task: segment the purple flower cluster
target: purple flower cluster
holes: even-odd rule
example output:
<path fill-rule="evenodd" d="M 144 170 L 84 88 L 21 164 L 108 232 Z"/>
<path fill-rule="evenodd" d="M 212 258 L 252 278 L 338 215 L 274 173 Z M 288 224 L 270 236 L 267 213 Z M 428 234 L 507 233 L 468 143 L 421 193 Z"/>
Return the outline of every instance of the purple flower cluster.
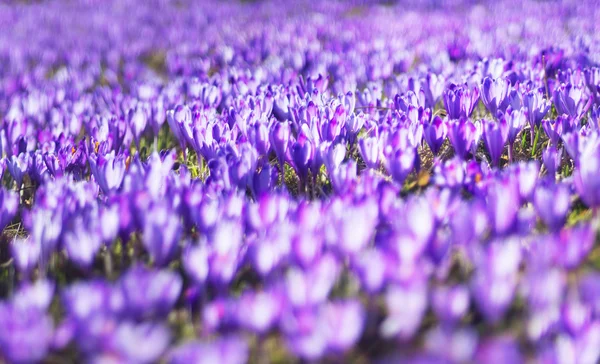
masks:
<path fill-rule="evenodd" d="M 79 0 L 1 3 L 0 72 L 0 361 L 23 363 L 66 361 L 102 363 L 221 363 L 313 361 L 352 362 L 489 362 L 592 363 L 600 361 L 600 250 L 597 245 L 600 199 L 600 38 L 594 1 L 536 2 L 399 2 L 395 4 L 372 2 L 275 2 L 109 1 Z"/>

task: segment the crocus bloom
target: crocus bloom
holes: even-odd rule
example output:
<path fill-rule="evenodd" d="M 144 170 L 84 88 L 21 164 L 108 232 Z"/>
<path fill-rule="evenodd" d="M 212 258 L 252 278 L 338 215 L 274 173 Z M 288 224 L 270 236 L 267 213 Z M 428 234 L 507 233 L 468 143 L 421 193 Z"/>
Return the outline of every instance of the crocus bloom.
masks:
<path fill-rule="evenodd" d="M 488 212 L 496 233 L 501 235 L 510 233 L 515 227 L 517 220 L 517 216 L 520 205 L 520 199 L 518 187 L 514 180 L 504 178 L 488 186 L 488 193 L 487 197 L 488 207 Z"/>
<path fill-rule="evenodd" d="M 500 158 L 503 152 L 504 146 L 508 137 L 509 128 L 505 119 L 502 118 L 498 121 L 483 121 L 484 127 L 484 134 L 485 144 L 493 165 L 498 166 L 500 161 Z"/>
<path fill-rule="evenodd" d="M 140 265 L 136 265 L 128 270 L 122 277 L 119 283 L 123 296 L 125 309 L 132 317 L 139 318 L 155 317 L 167 314 L 171 309 L 179 297 L 183 284 L 180 276 L 167 270 L 150 270 Z"/>
<path fill-rule="evenodd" d="M 542 160 L 545 167 L 547 171 L 547 175 L 548 175 L 550 179 L 554 180 L 556 173 L 561 165 L 562 157 L 562 149 L 557 150 L 554 146 L 551 145 L 543 151 L 542 156 Z"/>
<path fill-rule="evenodd" d="M 525 109 L 525 114 L 530 125 L 531 130 L 530 135 L 531 140 L 530 141 L 533 145 L 534 129 L 539 126 L 542 120 L 546 115 L 550 109 L 551 104 L 548 100 L 544 99 L 545 91 L 544 93 L 544 88 L 539 88 L 527 92 L 523 94 L 523 106 Z"/>
<path fill-rule="evenodd" d="M 90 156 L 88 159 L 92 173 L 96 181 L 104 193 L 108 194 L 112 191 L 118 189 L 121 185 L 125 176 L 126 166 L 126 156 L 122 154 L 116 156 L 114 152 L 112 152 L 106 155 Z"/>
<path fill-rule="evenodd" d="M 524 109 L 514 110 L 509 108 L 502 118 L 506 121 L 508 128 L 508 134 L 507 138 L 509 146 L 508 154 L 510 163 L 513 159 L 513 145 L 519 132 L 521 131 L 524 126 L 526 121 L 526 117 Z"/>
<path fill-rule="evenodd" d="M 582 88 L 568 83 L 567 84 L 563 84 L 555 89 L 553 95 L 553 101 L 559 115 L 565 114 L 575 119 L 580 119 L 587 111 L 591 105 L 591 101 Z"/>
<path fill-rule="evenodd" d="M 519 346 L 515 339 L 509 336 L 502 336 L 486 339 L 480 343 L 475 354 L 475 362 L 497 364 L 506 363 L 523 363 L 523 358 Z"/>
<path fill-rule="evenodd" d="M 346 301 L 336 301 L 325 304 L 324 312 L 326 324 L 325 326 L 328 349 L 334 352 L 342 353 L 351 348 L 357 343 L 361 336 L 365 320 L 366 313 L 361 303 L 356 300 L 350 300 Z"/>
<path fill-rule="evenodd" d="M 427 308 L 427 289 L 426 285 L 415 281 L 407 285 L 390 287 L 386 292 L 386 304 L 389 312 L 388 316 L 382 324 L 380 328 L 380 333 L 385 337 L 393 337 L 397 336 L 406 339 L 411 338 L 415 333 L 419 326 Z"/>
<path fill-rule="evenodd" d="M 245 292 L 239 299 L 236 305 L 237 309 L 237 322 L 243 327 L 253 332 L 262 334 L 268 331 L 278 319 L 283 307 L 283 297 L 274 292 Z"/>
<path fill-rule="evenodd" d="M 576 336 L 589 324 L 592 318 L 592 310 L 584 303 L 574 298 L 567 298 L 563 304 L 561 310 L 562 322 L 563 324 L 571 335 Z"/>
<path fill-rule="evenodd" d="M 178 105 L 175 109 L 167 111 L 167 121 L 169 125 L 171 131 L 176 138 L 179 142 L 182 149 L 185 149 L 186 142 L 186 138 L 184 134 L 183 127 L 184 124 L 191 124 L 192 115 L 191 114 L 191 110 L 186 106 L 182 105 Z"/>
<path fill-rule="evenodd" d="M 573 129 L 573 123 L 569 116 L 560 116 L 554 120 L 546 120 L 542 123 L 544 130 L 549 138 L 552 145 L 557 146 L 560 140 L 563 135 L 569 132 Z"/>
<path fill-rule="evenodd" d="M 462 119 L 458 120 L 454 120 L 449 122 L 449 138 L 452 145 L 458 157 L 465 159 L 475 140 L 477 130 L 475 125 L 471 121 L 467 119 Z"/>
<path fill-rule="evenodd" d="M 139 106 L 131 109 L 128 114 L 128 122 L 132 130 L 135 141 L 139 149 L 141 136 L 145 129 L 148 122 L 148 116 L 143 107 Z"/>
<path fill-rule="evenodd" d="M 512 302 L 517 284 L 516 276 L 500 277 L 495 277 L 483 272 L 476 275 L 473 280 L 473 296 L 478 308 L 489 322 L 496 322 L 502 318 Z"/>
<path fill-rule="evenodd" d="M 423 134 L 424 138 L 431 150 L 434 155 L 438 154 L 445 139 L 448 133 L 448 129 L 447 122 L 439 116 L 435 116 L 432 121 L 424 126 Z"/>
<path fill-rule="evenodd" d="M 289 123 L 285 122 L 277 122 L 272 125 L 271 129 L 270 138 L 272 147 L 276 154 L 281 167 L 284 163 L 287 160 L 288 146 L 290 142 L 290 127 Z"/>
<path fill-rule="evenodd" d="M 504 78 L 493 79 L 485 77 L 480 87 L 481 95 L 481 100 L 490 113 L 495 117 L 499 112 L 504 113 L 509 105 L 511 100 L 509 96 L 511 91 L 510 81 Z"/>
<path fill-rule="evenodd" d="M 189 243 L 185 248 L 182 255 L 182 261 L 184 269 L 188 276 L 197 284 L 203 284 L 206 280 L 208 276 L 209 266 L 208 262 L 209 250 L 205 243 L 195 246 Z"/>
<path fill-rule="evenodd" d="M 583 201 L 590 207 L 596 207 L 600 206 L 600 142 L 597 140 L 590 140 L 582 151 L 580 158 L 583 163 L 580 162 L 575 168 L 573 175 L 573 179 L 576 190 Z"/>
<path fill-rule="evenodd" d="M 532 195 L 537 182 L 540 166 L 538 161 L 534 161 L 530 162 L 522 162 L 518 163 L 515 167 L 514 174 L 518 183 L 518 187 L 520 199 L 526 201 L 530 199 Z"/>
<path fill-rule="evenodd" d="M 159 265 L 163 265 L 167 264 L 176 252 L 178 242 L 181 228 L 179 219 L 175 213 L 165 204 L 156 204 L 147 211 L 144 221 L 143 234 L 143 241 L 144 246 L 154 261 Z"/>
<path fill-rule="evenodd" d="M 219 363 L 226 364 L 240 364 L 248 361 L 249 353 L 249 349 L 247 344 L 242 337 L 232 336 L 227 336 L 209 342 L 193 341 L 185 343 L 171 351 L 166 362 L 170 364 L 186 364 L 190 363 L 205 364 Z"/>
<path fill-rule="evenodd" d="M 288 300 L 291 305 L 296 307 L 301 306 L 314 305 L 325 301 L 338 276 L 340 268 L 338 262 L 330 255 L 324 255 L 309 269 L 302 271 L 298 269 L 290 269 L 287 273 L 285 279 L 285 287 Z"/>
<path fill-rule="evenodd" d="M 64 233 L 64 244 L 70 260 L 72 261 L 82 268 L 86 269 L 90 267 L 96 254 L 100 249 L 102 242 L 100 237 L 97 232 L 90 228 L 86 223 L 85 219 L 79 218 L 73 221 L 75 221 L 72 228 L 68 230 Z"/>
<path fill-rule="evenodd" d="M 357 166 L 356 161 L 352 160 L 346 163 L 342 164 L 338 167 L 333 170 L 330 174 L 331 183 L 334 189 L 338 194 L 342 194 L 349 190 L 353 183 L 357 177 Z"/>
<path fill-rule="evenodd" d="M 0 350 L 4 359 L 14 363 L 29 363 L 42 361 L 49 350 L 53 332 L 53 326 L 51 318 L 47 316 L 44 312 L 36 308 L 20 308 L 8 303 L 4 303 L 0 305 Z"/>
<path fill-rule="evenodd" d="M 151 323 L 150 322 L 136 323 L 126 321 L 120 323 L 110 338 L 107 344 L 108 348 L 107 356 L 112 359 L 116 354 L 121 361 L 133 363 L 155 363 L 167 349 L 171 340 L 171 335 L 167 327 L 161 324 Z"/>
<path fill-rule="evenodd" d="M 310 164 L 311 164 L 314 152 L 314 147 L 310 140 L 305 137 L 301 138 L 291 146 L 290 153 L 298 174 L 301 180 L 301 181 L 305 181 L 307 177 Z"/>
<path fill-rule="evenodd" d="M 353 272 L 358 275 L 361 282 L 362 288 L 371 293 L 376 293 L 383 287 L 386 276 L 386 265 L 381 263 L 384 261 L 384 253 L 374 247 L 373 249 L 367 249 L 355 256 L 353 266 Z"/>
<path fill-rule="evenodd" d="M 19 195 L 14 192 L 6 190 L 0 186 L 0 231 L 2 231 L 13 218 L 18 211 L 19 203 Z"/>
<path fill-rule="evenodd" d="M 589 224 L 585 224 L 561 230 L 556 241 L 560 252 L 557 256 L 557 260 L 558 264 L 568 269 L 574 269 L 584 260 L 591 250 L 593 246 L 595 238 L 595 231 Z"/>
<path fill-rule="evenodd" d="M 41 245 L 29 237 L 27 238 L 16 238 L 11 244 L 12 255 L 15 260 L 15 264 L 18 270 L 26 274 L 32 271 L 38 263 L 41 256 Z"/>
<path fill-rule="evenodd" d="M 468 288 L 462 286 L 456 286 L 452 287 L 440 287 L 433 290 L 432 297 L 432 306 L 434 311 L 440 320 L 447 323 L 454 323 L 461 319 L 463 315 L 465 315 L 469 308 L 470 301 Z"/>
<path fill-rule="evenodd" d="M 368 168 L 376 169 L 379 164 L 379 152 L 380 154 L 379 144 L 377 138 L 373 137 L 366 137 L 359 140 L 359 149 L 363 160 Z"/>
<path fill-rule="evenodd" d="M 18 188 L 20 188 L 22 184 L 24 176 L 28 171 L 30 167 L 32 162 L 31 157 L 28 153 L 21 153 L 17 156 L 13 155 L 8 161 L 7 166 L 9 172 L 15 181 Z"/>
<path fill-rule="evenodd" d="M 401 185 L 415 167 L 416 161 L 419 157 L 416 151 L 412 147 L 404 150 L 400 149 L 392 153 L 387 157 L 386 162 L 386 168 L 388 172 L 397 183 Z"/>
<path fill-rule="evenodd" d="M 556 231 L 560 229 L 566 220 L 566 216 L 570 206 L 570 191 L 567 185 L 561 184 L 540 185 L 535 191 L 534 196 L 534 203 L 537 213 L 551 231 Z"/>
<path fill-rule="evenodd" d="M 451 327 L 441 326 L 437 326 L 426 333 L 425 338 L 424 346 L 427 351 L 438 354 L 444 359 L 439 362 L 469 362 L 472 358 L 477 346 L 478 338 L 476 331 L 469 328 L 463 329 L 456 329 Z"/>
<path fill-rule="evenodd" d="M 479 100 L 479 91 L 475 88 L 470 90 L 467 85 L 461 86 L 451 84 L 449 89 L 444 92 L 443 96 L 444 104 L 448 114 L 448 118 L 452 120 L 471 117 L 470 116 Z"/>

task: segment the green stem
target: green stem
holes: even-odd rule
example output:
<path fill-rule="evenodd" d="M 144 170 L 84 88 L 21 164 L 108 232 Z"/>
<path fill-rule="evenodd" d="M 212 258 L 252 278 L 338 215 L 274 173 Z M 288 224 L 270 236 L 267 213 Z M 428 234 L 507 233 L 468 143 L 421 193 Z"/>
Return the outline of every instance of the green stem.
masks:
<path fill-rule="evenodd" d="M 532 148 L 532 152 L 531 156 L 534 157 L 535 157 L 535 155 L 537 143 L 539 139 L 540 132 L 540 128 L 538 127 L 536 130 L 534 142 Z"/>

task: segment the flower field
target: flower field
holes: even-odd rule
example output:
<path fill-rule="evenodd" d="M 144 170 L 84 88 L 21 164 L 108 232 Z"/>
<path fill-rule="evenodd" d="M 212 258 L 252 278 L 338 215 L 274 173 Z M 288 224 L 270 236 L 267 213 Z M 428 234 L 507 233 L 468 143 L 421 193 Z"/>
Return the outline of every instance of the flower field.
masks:
<path fill-rule="evenodd" d="M 15 363 L 464 363 L 513 363 L 590 364 L 600 362 L 600 6 L 594 1 L 332 1 L 50 0 L 1 2 L 0 12 L 0 362 Z"/>

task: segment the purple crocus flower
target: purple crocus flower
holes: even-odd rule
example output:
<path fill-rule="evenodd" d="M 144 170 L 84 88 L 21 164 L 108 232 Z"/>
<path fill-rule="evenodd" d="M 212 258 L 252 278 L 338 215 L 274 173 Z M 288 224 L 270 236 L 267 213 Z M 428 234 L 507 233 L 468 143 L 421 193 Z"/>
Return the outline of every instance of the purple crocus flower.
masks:
<path fill-rule="evenodd" d="M 470 90 L 466 84 L 462 86 L 451 84 L 449 88 L 444 92 L 443 96 L 444 104 L 450 120 L 454 120 L 464 118 L 469 118 L 479 100 L 479 91 L 475 88 Z"/>
<path fill-rule="evenodd" d="M 320 358 L 325 352 L 327 348 L 326 323 L 322 307 L 315 308 L 303 308 L 292 311 L 288 311 L 282 318 L 281 328 L 286 334 L 286 343 L 292 353 L 307 360 L 315 360 Z"/>
<path fill-rule="evenodd" d="M 314 151 L 314 147 L 311 141 L 307 137 L 303 136 L 299 137 L 298 141 L 293 144 L 290 149 L 290 153 L 295 167 L 301 181 L 305 181 L 308 175 L 308 171 L 313 159 Z"/>
<path fill-rule="evenodd" d="M 534 309 L 558 305 L 563 300 L 566 283 L 566 275 L 564 271 L 557 267 L 553 267 L 545 266 L 530 259 L 528 262 L 528 271 L 522 282 L 521 290 L 526 299 L 528 304 Z M 539 245 L 547 244 L 546 240 Z M 536 250 L 533 254 L 538 254 Z"/>
<path fill-rule="evenodd" d="M 570 206 L 570 191 L 569 187 L 563 184 L 555 184 L 551 183 L 546 185 L 542 184 L 537 187 L 534 194 L 534 205 L 538 215 L 551 231 L 558 231 L 562 226 L 566 220 L 566 216 Z"/>
<path fill-rule="evenodd" d="M 448 133 L 448 126 L 446 120 L 436 115 L 430 123 L 425 124 L 423 131 L 423 136 L 426 142 L 434 155 L 438 154 L 446 137 Z"/>
<path fill-rule="evenodd" d="M 497 322 L 503 317 L 513 300 L 517 282 L 515 276 L 501 277 L 497 277 L 491 276 L 487 273 L 482 272 L 475 275 L 472 284 L 473 296 L 478 308 L 489 322 Z"/>
<path fill-rule="evenodd" d="M 600 311 L 600 274 L 596 272 L 587 272 L 579 279 L 578 286 L 578 290 L 581 300 L 589 306 L 591 307 L 596 317 Z"/>
<path fill-rule="evenodd" d="M 374 293 L 379 292 L 385 283 L 386 273 L 386 265 L 381 263 L 385 260 L 384 253 L 378 249 L 374 248 L 362 250 L 361 254 L 356 255 L 352 265 L 353 269 L 352 270 L 359 278 L 363 289 L 370 293 Z"/>
<path fill-rule="evenodd" d="M 148 322 L 136 323 L 127 321 L 120 322 L 114 332 L 110 336 L 103 353 L 95 356 L 101 363 L 105 354 L 108 360 L 114 360 L 116 355 L 118 361 L 134 363 L 153 363 L 160 359 L 161 355 L 166 351 L 171 340 L 171 335 L 167 327 L 161 324 Z"/>
<path fill-rule="evenodd" d="M 247 344 L 242 337 L 234 336 L 225 336 L 209 342 L 195 341 L 191 341 L 183 344 L 171 351 L 166 362 L 170 364 L 186 364 L 190 363 L 205 364 L 221 363 L 224 364 L 242 364 L 247 362 L 249 357 L 249 349 Z"/>
<path fill-rule="evenodd" d="M 18 188 L 21 188 L 24 176 L 28 172 L 32 162 L 31 157 L 28 153 L 21 153 L 17 156 L 13 155 L 9 160 L 8 158 L 7 167 L 9 172 L 15 181 Z"/>
<path fill-rule="evenodd" d="M 163 265 L 168 264 L 170 260 L 174 255 L 176 251 L 181 229 L 180 221 L 176 214 L 165 204 L 156 204 L 147 211 L 144 220 L 143 233 L 143 237 L 142 241 L 144 246 L 154 261 L 159 265 Z"/>
<path fill-rule="evenodd" d="M 46 315 L 45 312 L 35 307 L 20 307 L 10 303 L 2 303 L 0 306 L 0 353 L 2 353 L 3 358 L 12 363 L 28 363 L 39 362 L 44 359 L 50 348 L 53 332 L 53 326 L 51 318 Z"/>
<path fill-rule="evenodd" d="M 549 138 L 552 145 L 557 146 L 560 140 L 563 135 L 569 132 L 573 129 L 573 125 L 572 120 L 569 116 L 563 115 L 554 120 L 545 120 L 542 124 L 544 130 Z"/>
<path fill-rule="evenodd" d="M 565 114 L 572 118 L 579 120 L 588 111 L 591 106 L 591 99 L 584 91 L 583 86 L 579 87 L 569 83 L 561 85 L 554 90 L 553 97 L 554 104 L 559 115 Z"/>
<path fill-rule="evenodd" d="M 96 254 L 99 250 L 102 243 L 101 238 L 96 230 L 90 227 L 86 219 L 79 217 L 74 220 L 71 228 L 64 232 L 64 245 L 70 260 L 82 268 L 86 269 L 90 267 Z"/>
<path fill-rule="evenodd" d="M 517 182 L 519 194 L 522 201 L 529 201 L 532 196 L 534 190 L 536 186 L 540 169 L 539 161 L 533 161 L 529 162 L 523 162 L 517 163 L 514 167 L 513 175 Z"/>
<path fill-rule="evenodd" d="M 377 169 L 379 165 L 379 160 L 380 150 L 379 143 L 376 137 L 366 137 L 359 140 L 359 149 L 363 160 L 368 168 Z"/>
<path fill-rule="evenodd" d="M 585 84 L 590 92 L 595 102 L 597 103 L 600 91 L 597 88 L 598 85 L 600 85 L 600 67 L 590 67 L 584 69 L 583 72 L 584 76 Z"/>
<path fill-rule="evenodd" d="M 487 201 L 488 205 L 488 213 L 496 234 L 502 235 L 511 233 L 516 226 L 518 213 L 520 205 L 520 197 L 517 183 L 512 179 L 505 178 L 496 181 L 488 187 Z"/>
<path fill-rule="evenodd" d="M 186 245 L 182 255 L 182 263 L 186 273 L 192 280 L 195 284 L 204 284 L 208 276 L 209 268 L 208 258 L 209 256 L 209 250 L 205 243 L 202 243 L 196 246 L 191 244 Z"/>
<path fill-rule="evenodd" d="M 12 305 L 20 309 L 37 309 L 41 311 L 45 311 L 49 308 L 52 301 L 55 286 L 54 283 L 46 279 L 40 279 L 33 283 L 27 282 L 22 284 L 14 294 L 11 300 Z"/>
<path fill-rule="evenodd" d="M 547 175 L 548 175 L 550 179 L 554 180 L 557 172 L 561 164 L 562 158 L 562 149 L 558 149 L 551 145 L 543 151 L 542 156 L 542 160 L 545 167 L 547 171 Z"/>
<path fill-rule="evenodd" d="M 256 149 L 259 155 L 259 156 L 266 155 L 269 153 L 271 146 L 271 142 L 269 136 L 269 129 L 266 123 L 257 122 L 250 130 L 249 137 L 253 145 Z"/>
<path fill-rule="evenodd" d="M 287 273 L 285 279 L 285 286 L 288 302 L 294 307 L 315 305 L 324 302 L 337 279 L 340 271 L 339 264 L 332 255 L 324 255 L 314 263 L 315 264 L 305 271 L 298 269 L 290 269 Z"/>
<path fill-rule="evenodd" d="M 171 309 L 179 297 L 183 284 L 182 280 L 179 275 L 167 270 L 150 270 L 140 265 L 137 265 L 126 271 L 120 280 L 119 285 L 123 296 L 125 311 L 134 318 L 143 318 L 161 316 L 166 315 Z"/>
<path fill-rule="evenodd" d="M 142 135 L 145 130 L 148 123 L 148 116 L 149 116 L 141 105 L 138 106 L 130 110 L 127 116 L 129 125 L 133 133 L 134 139 L 136 144 L 139 148 L 140 144 L 140 140 Z"/>
<path fill-rule="evenodd" d="M 550 109 L 551 105 L 549 101 L 544 98 L 545 93 L 544 88 L 538 88 L 527 92 L 523 93 L 523 106 L 525 109 L 525 114 L 528 121 L 530 125 L 531 131 L 531 144 L 533 144 L 533 137 L 534 129 L 539 126 L 542 120 L 546 115 Z"/>
<path fill-rule="evenodd" d="M 600 206 L 600 140 L 589 140 L 581 152 L 580 161 L 585 161 L 577 164 L 573 173 L 573 181 L 577 192 L 586 205 L 595 208 Z"/>
<path fill-rule="evenodd" d="M 469 308 L 470 301 L 468 288 L 459 285 L 452 287 L 439 287 L 435 289 L 432 294 L 432 307 L 439 319 L 446 323 L 454 323 L 460 320 L 465 315 Z"/>
<path fill-rule="evenodd" d="M 182 149 L 184 149 L 187 141 L 184 133 L 183 126 L 185 124 L 191 124 L 192 115 L 190 109 L 186 106 L 182 105 L 178 105 L 175 109 L 167 111 L 167 121 L 169 125 L 171 131 L 175 137 L 179 142 Z"/>
<path fill-rule="evenodd" d="M 251 187 L 255 197 L 259 197 L 273 190 L 277 182 L 278 173 L 277 172 L 277 168 L 273 166 L 268 163 L 258 163 L 258 169 L 253 175 L 251 181 Z"/>
<path fill-rule="evenodd" d="M 256 333 L 263 334 L 267 332 L 277 321 L 283 308 L 283 297 L 274 292 L 245 292 L 239 299 L 236 305 L 237 316 L 237 321 L 241 327 Z"/>
<path fill-rule="evenodd" d="M 503 114 L 502 119 L 504 119 L 507 125 L 508 129 L 508 134 L 507 138 L 508 144 L 508 152 L 509 162 L 513 162 L 513 145 L 516 140 L 517 136 L 524 126 L 526 121 L 526 117 L 524 109 L 513 110 L 509 107 L 507 111 Z"/>
<path fill-rule="evenodd" d="M 19 206 L 19 195 L 14 192 L 6 190 L 0 186 L 0 232 L 7 226 L 17 213 Z"/>
<path fill-rule="evenodd" d="M 335 226 L 337 238 L 337 244 L 341 251 L 347 254 L 353 254 L 358 253 L 366 247 L 374 233 L 377 223 L 377 206 L 374 200 L 367 200 L 352 206 L 347 207 L 340 216 L 339 223 Z"/>
<path fill-rule="evenodd" d="M 416 280 L 406 285 L 394 286 L 389 287 L 386 293 L 385 298 L 388 309 L 388 316 L 383 322 L 380 327 L 380 332 L 383 337 L 393 337 L 397 336 L 404 339 L 411 338 L 416 332 L 427 309 L 427 286 L 422 282 Z"/>
<path fill-rule="evenodd" d="M 41 245 L 30 237 L 26 238 L 15 238 L 11 244 L 12 257 L 14 258 L 17 269 L 24 274 L 28 274 L 35 268 L 41 257 Z"/>
<path fill-rule="evenodd" d="M 290 127 L 289 123 L 285 122 L 277 122 L 272 125 L 270 135 L 271 145 L 277 156 L 281 169 L 281 173 L 283 173 L 283 164 L 287 161 L 288 146 L 290 142 Z"/>
<path fill-rule="evenodd" d="M 292 250 L 293 256 L 298 264 L 303 267 L 309 267 L 319 258 L 322 253 L 324 242 L 324 238 L 318 234 L 320 233 L 304 232 L 305 233 L 300 232 L 291 239 Z"/>
<path fill-rule="evenodd" d="M 72 320 L 78 325 L 86 325 L 91 317 L 97 315 L 114 314 L 119 313 L 122 309 L 123 299 L 120 291 L 116 290 L 107 282 L 100 280 L 91 280 L 83 282 L 82 281 L 72 284 L 64 289 L 61 295 L 68 319 Z"/>
<path fill-rule="evenodd" d="M 415 167 L 417 160 L 419 157 L 415 149 L 413 148 L 408 148 L 406 149 L 399 149 L 389 155 L 385 161 L 386 168 L 388 172 L 397 183 L 401 185 L 403 184 L 405 180 Z"/>
<path fill-rule="evenodd" d="M 493 337 L 482 341 L 479 345 L 475 354 L 475 362 L 492 364 L 511 363 L 520 364 L 524 362 L 520 349 L 516 340 L 509 336 L 501 336 L 499 337 Z"/>
<path fill-rule="evenodd" d="M 521 257 L 521 250 L 520 243 L 516 238 L 510 239 L 496 240 L 489 244 L 481 254 L 474 255 L 475 264 L 478 268 L 475 275 L 472 280 L 473 297 L 477 306 L 484 316 L 491 322 L 496 322 L 501 319 L 511 303 L 513 299 L 518 279 L 517 275 Z"/>
<path fill-rule="evenodd" d="M 442 325 L 435 327 L 427 332 L 425 336 L 424 348 L 429 352 L 441 356 L 439 361 L 434 360 L 432 364 L 437 362 L 441 363 L 452 362 L 470 362 L 477 348 L 478 338 L 476 331 L 469 328 L 459 329 Z"/>
<path fill-rule="evenodd" d="M 592 319 L 592 310 L 584 303 L 574 298 L 567 298 L 561 308 L 561 312 L 562 324 L 571 335 L 576 336 L 589 325 Z"/>
<path fill-rule="evenodd" d="M 88 159 L 91 171 L 95 179 L 99 186 L 105 194 L 108 194 L 120 187 L 125 176 L 126 166 L 126 155 L 117 155 L 113 152 L 111 152 L 106 155 L 91 155 Z"/>
<path fill-rule="evenodd" d="M 334 353 L 342 353 L 350 349 L 357 343 L 361 336 L 365 322 L 366 316 L 365 310 L 360 302 L 356 300 L 350 300 L 346 301 L 337 301 L 326 303 L 323 313 L 325 317 L 325 334 L 327 342 L 327 348 Z"/>
<path fill-rule="evenodd" d="M 476 127 L 469 119 L 461 119 L 459 120 L 453 120 L 449 122 L 449 138 L 451 143 L 454 148 L 456 155 L 463 159 L 465 159 L 475 140 L 477 131 Z"/>
<path fill-rule="evenodd" d="M 357 165 L 355 160 L 351 160 L 347 162 L 340 165 L 334 169 L 329 172 L 330 176 L 331 183 L 335 191 L 339 194 L 343 194 L 348 191 L 357 177 Z"/>
<path fill-rule="evenodd" d="M 493 165 L 498 166 L 503 152 L 504 146 L 508 138 L 509 128 L 505 119 L 501 118 L 499 121 L 483 120 L 485 145 L 491 159 Z"/>
<path fill-rule="evenodd" d="M 595 239 L 595 230 L 588 224 L 562 229 L 555 241 L 558 247 L 557 261 L 559 265 L 568 269 L 575 269 L 587 257 L 593 246 Z"/>
<path fill-rule="evenodd" d="M 510 97 L 511 91 L 510 81 L 504 78 L 492 79 L 488 77 L 485 77 L 480 86 L 481 96 L 481 100 L 490 113 L 495 117 L 499 112 L 504 113 L 510 104 L 511 99 Z"/>

